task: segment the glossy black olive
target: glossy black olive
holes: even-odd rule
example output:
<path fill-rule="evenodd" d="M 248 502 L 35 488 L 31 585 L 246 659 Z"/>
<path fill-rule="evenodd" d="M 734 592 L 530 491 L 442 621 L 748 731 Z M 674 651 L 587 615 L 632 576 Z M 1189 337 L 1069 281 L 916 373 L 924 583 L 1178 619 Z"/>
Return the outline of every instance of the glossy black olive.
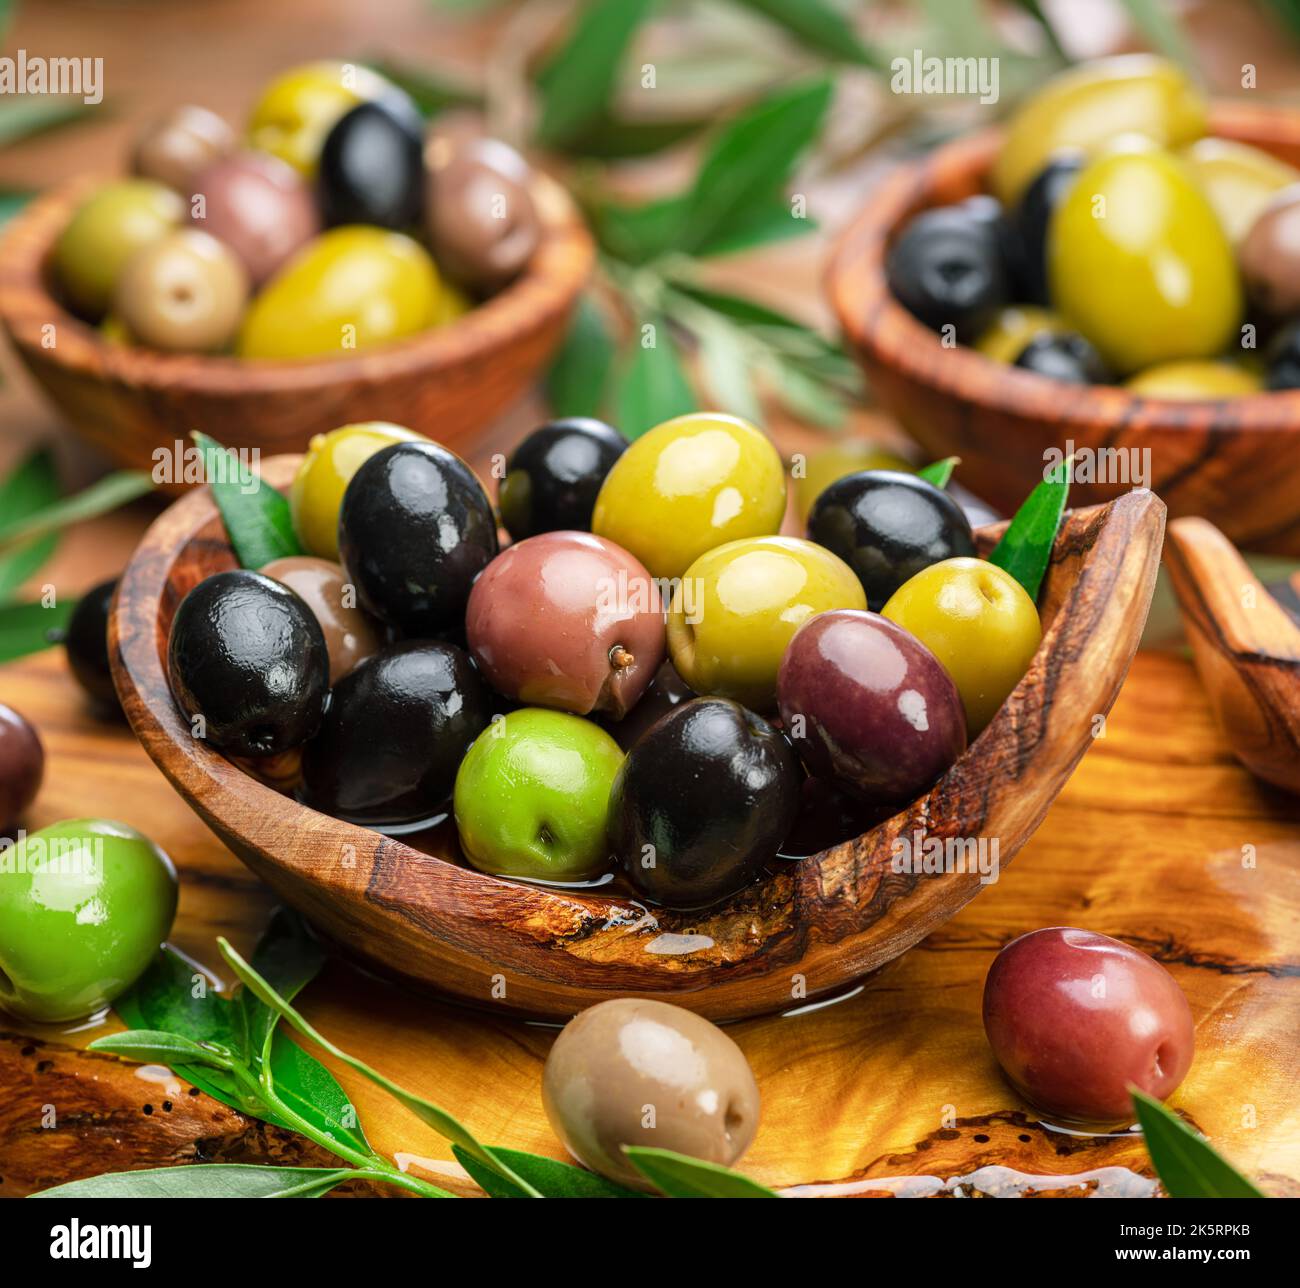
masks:
<path fill-rule="evenodd" d="M 109 660 L 107 639 L 108 617 L 117 580 L 112 579 L 96 586 L 81 597 L 71 615 L 64 640 L 68 663 L 74 678 L 99 709 L 106 713 L 120 713 L 121 708 L 113 682 Z"/>
<path fill-rule="evenodd" d="M 325 225 L 368 224 L 405 231 L 421 219 L 424 199 L 423 148 L 423 120 L 408 96 L 396 91 L 348 110 L 332 127 L 322 146 L 318 184 L 318 200 Z"/>
<path fill-rule="evenodd" d="M 664 660 L 639 702 L 621 719 L 604 721 L 606 727 L 626 753 L 657 721 L 680 705 L 698 696 L 683 680 L 670 660 Z"/>
<path fill-rule="evenodd" d="M 1009 257 L 1017 298 L 1037 305 L 1047 305 L 1049 301 L 1046 255 L 1047 232 L 1051 215 L 1072 186 L 1084 164 L 1083 156 L 1073 153 L 1063 153 L 1054 157 L 1034 179 L 1011 214 L 1008 223 L 1010 236 L 1006 244 L 1013 249 Z"/>
<path fill-rule="evenodd" d="M 1072 332 L 1043 333 L 1033 338 L 1015 360 L 1014 366 L 1057 380 L 1079 384 L 1108 384 L 1113 382 L 1113 377 L 1100 355 L 1091 343 L 1082 336 Z"/>
<path fill-rule="evenodd" d="M 463 625 L 466 603 L 474 579 L 498 552 L 497 528 L 491 505 L 470 466 L 438 443 L 395 443 L 366 460 L 347 486 L 340 509 L 339 540 L 341 561 L 355 585 L 361 605 L 372 614 L 412 636 L 427 637 Z"/>
<path fill-rule="evenodd" d="M 721 698 L 697 698 L 674 709 L 645 734 L 626 757 L 610 794 L 610 836 L 624 874 L 639 894 L 655 903 L 678 909 L 696 909 L 715 903 L 747 885 L 775 855 L 798 815 L 802 772 L 787 740 L 780 732 L 740 704 Z"/>
<path fill-rule="evenodd" d="M 958 206 L 923 211 L 910 221 L 886 254 L 886 270 L 889 286 L 899 301 L 921 321 L 936 331 L 952 325 L 957 340 L 972 340 L 1008 300 L 1008 277 L 998 227 L 978 208 Z"/>
<path fill-rule="evenodd" d="M 467 654 L 452 645 L 423 641 L 409 641 L 387 647 L 363 662 L 335 686 L 320 733 L 305 747 L 303 757 L 303 800 L 325 813 L 379 828 L 399 829 L 430 821 L 449 800 L 458 768 L 471 742 L 487 726 L 492 714 L 489 693 Z"/>
<path fill-rule="evenodd" d="M 820 494 L 808 516 L 808 538 L 830 550 L 851 567 L 863 585 L 870 609 L 878 613 L 895 590 L 921 570 L 944 559 L 975 554 L 970 524 L 958 503 L 950 495 L 915 475 L 890 470 L 866 470 L 839 479 Z"/>
<path fill-rule="evenodd" d="M 226 753 L 244 756 L 272 756 L 300 745 L 315 733 L 320 724 L 328 692 L 328 654 L 322 630 L 306 604 L 289 588 L 250 570 L 216 573 L 195 586 L 180 603 L 173 620 L 168 645 L 169 676 L 172 693 L 196 735 Z"/>
<path fill-rule="evenodd" d="M 1282 390 L 1300 388 L 1300 322 L 1293 322 L 1282 329 L 1270 342 L 1265 353 L 1267 377 L 1267 387 L 1271 390 Z"/>
<path fill-rule="evenodd" d="M 571 418 L 545 424 L 526 437 L 510 457 L 498 494 L 503 523 L 515 541 L 550 531 L 570 530 L 589 531 L 595 500 L 605 477 L 628 444 L 621 434 L 605 423 L 590 418 Z"/>

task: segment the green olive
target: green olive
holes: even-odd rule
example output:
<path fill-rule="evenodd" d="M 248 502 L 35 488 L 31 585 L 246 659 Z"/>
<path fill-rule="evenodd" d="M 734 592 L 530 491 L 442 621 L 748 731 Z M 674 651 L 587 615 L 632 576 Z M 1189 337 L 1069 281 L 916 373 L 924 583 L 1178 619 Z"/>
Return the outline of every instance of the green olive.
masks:
<path fill-rule="evenodd" d="M 1192 177 L 1205 193 L 1234 245 L 1239 244 L 1256 219 L 1277 192 L 1300 180 L 1300 171 L 1263 150 L 1231 140 L 1207 137 L 1197 141 L 1177 154 L 1187 165 Z"/>
<path fill-rule="evenodd" d="M 1068 329 L 1060 318 L 1048 310 L 1034 305 L 1008 305 L 998 312 L 991 323 L 975 342 L 975 348 L 994 361 L 1012 364 L 1030 341 L 1040 334 L 1060 334 Z"/>
<path fill-rule="evenodd" d="M 1088 155 L 1121 134 L 1143 134 L 1162 147 L 1178 147 L 1204 135 L 1207 121 L 1206 102 L 1184 73 L 1169 61 L 1152 55 L 1126 55 L 1083 64 L 1053 78 L 1021 107 L 1013 117 L 991 175 L 992 191 L 1008 206 L 1013 205 L 1053 154 L 1070 150 Z"/>
<path fill-rule="evenodd" d="M 1156 148 L 1106 154 L 1086 166 L 1051 219 L 1048 232 L 1048 267 L 1051 295 L 1061 315 L 1094 345 L 1112 369 L 1125 374 L 1168 360 L 1213 357 L 1229 346 L 1242 313 L 1242 290 L 1231 244 L 1210 203 L 1179 160 Z"/>
<path fill-rule="evenodd" d="M 177 901 L 176 873 L 167 855 L 146 837 L 125 824 L 101 819 L 71 819 L 21 837 L 0 871 L 0 1008 L 43 1023 L 81 1018 L 107 1005 L 130 986 L 148 966 L 171 928 Z"/>
<path fill-rule="evenodd" d="M 1247 395 L 1263 391 L 1264 385 L 1261 373 L 1240 363 L 1225 361 L 1172 361 L 1145 369 L 1126 381 L 1126 389 L 1146 397 L 1177 399 L 1223 399 Z"/>
<path fill-rule="evenodd" d="M 120 272 L 137 251 L 157 241 L 180 223 L 185 213 L 185 202 L 176 192 L 152 180 L 134 179 L 106 184 L 91 195 L 77 209 L 55 244 L 52 260 L 58 280 L 73 310 L 97 321 L 107 312 Z"/>
<path fill-rule="evenodd" d="M 432 325 L 438 315 L 441 287 L 438 272 L 426 250 L 406 235 L 371 226 L 346 226 L 332 229 L 302 248 L 252 301 L 240 333 L 237 350 L 243 357 L 287 359 L 321 356 L 349 356 L 352 352 L 409 336 Z"/>

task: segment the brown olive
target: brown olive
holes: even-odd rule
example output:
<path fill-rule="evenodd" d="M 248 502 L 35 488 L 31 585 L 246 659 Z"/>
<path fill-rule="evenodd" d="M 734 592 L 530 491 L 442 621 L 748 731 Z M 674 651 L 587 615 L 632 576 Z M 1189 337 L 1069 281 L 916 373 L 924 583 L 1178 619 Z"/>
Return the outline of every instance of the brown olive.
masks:
<path fill-rule="evenodd" d="M 236 143 L 234 131 L 221 117 L 203 107 L 183 105 L 152 122 L 137 139 L 132 157 L 132 170 L 137 175 L 163 183 L 188 197 L 196 177 L 203 170 L 232 151 Z"/>
<path fill-rule="evenodd" d="M 379 651 L 383 643 L 378 625 L 357 605 L 355 590 L 340 565 L 327 560 L 306 556 L 294 556 L 275 560 L 260 569 L 261 573 L 294 591 L 306 604 L 316 618 L 323 632 L 329 657 L 329 681 L 332 686 L 354 669 L 359 663 Z"/>
<path fill-rule="evenodd" d="M 1247 291 L 1253 304 L 1262 311 L 1274 317 L 1289 317 L 1300 310 L 1300 183 L 1285 189 L 1265 207 L 1243 238 L 1238 251 L 1239 264 Z"/>
<path fill-rule="evenodd" d="M 249 292 L 248 276 L 232 250 L 204 231 L 186 227 L 137 252 L 126 264 L 114 291 L 113 309 L 131 335 L 143 344 L 165 350 L 183 352 L 208 352 L 222 349 L 232 341 L 242 319 Z"/>
<path fill-rule="evenodd" d="M 622 1145 L 664 1148 L 725 1166 L 733 1165 L 750 1145 L 758 1125 L 760 1098 L 755 1078 L 739 1046 L 716 1026 L 696 1014 L 663 1002 L 628 998 L 606 1001 L 580 1013 L 562 1031 L 548 1055 L 543 1074 L 543 1103 L 552 1128 L 569 1151 L 586 1166 L 612 1180 L 644 1191 L 651 1188 L 625 1158 Z"/>
<path fill-rule="evenodd" d="M 473 292 L 492 293 L 517 276 L 532 256 L 540 239 L 540 223 L 529 189 L 531 171 L 526 161 L 508 145 L 492 139 L 472 139 L 435 133 L 426 145 L 425 156 L 428 188 L 425 201 L 428 237 L 436 262 L 449 278 Z"/>
<path fill-rule="evenodd" d="M 44 753 L 41 741 L 33 726 L 19 713 L 6 705 L 0 703 L 0 834 L 6 834 L 21 818 L 34 799 L 42 782 L 44 769 Z"/>

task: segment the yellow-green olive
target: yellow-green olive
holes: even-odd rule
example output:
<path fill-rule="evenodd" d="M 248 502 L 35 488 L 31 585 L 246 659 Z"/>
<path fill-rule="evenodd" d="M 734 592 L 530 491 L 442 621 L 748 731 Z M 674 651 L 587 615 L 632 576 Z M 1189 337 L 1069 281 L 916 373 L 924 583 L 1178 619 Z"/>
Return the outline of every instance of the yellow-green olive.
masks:
<path fill-rule="evenodd" d="M 1126 381 L 1126 388 L 1145 397 L 1177 399 L 1226 399 L 1259 392 L 1264 388 L 1261 373 L 1242 364 L 1226 361 L 1172 361 L 1145 369 Z"/>
<path fill-rule="evenodd" d="M 1232 140 L 1208 137 L 1200 139 L 1178 153 L 1187 165 L 1192 176 L 1205 193 L 1234 245 L 1239 243 L 1274 195 L 1284 188 L 1300 181 L 1300 171 L 1263 150 Z"/>
<path fill-rule="evenodd" d="M 1068 329 L 1059 317 L 1046 309 L 1031 305 L 1010 305 L 1000 310 L 986 330 L 976 339 L 975 348 L 991 359 L 1008 364 L 1012 364 L 1032 339 L 1042 334 L 1060 334 Z"/>

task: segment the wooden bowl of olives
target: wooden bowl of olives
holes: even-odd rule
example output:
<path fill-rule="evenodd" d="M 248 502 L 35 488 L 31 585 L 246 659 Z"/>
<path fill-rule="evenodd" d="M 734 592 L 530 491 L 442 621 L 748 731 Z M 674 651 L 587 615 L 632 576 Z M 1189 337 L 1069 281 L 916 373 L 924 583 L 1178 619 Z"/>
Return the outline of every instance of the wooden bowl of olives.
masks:
<path fill-rule="evenodd" d="M 672 691 L 662 672 L 645 674 L 664 657 L 663 603 L 653 597 L 627 618 L 641 634 L 607 637 L 611 615 L 571 609 L 577 588 L 600 576 L 695 557 L 673 596 L 666 629 L 673 662 L 708 680 L 710 633 L 728 623 L 711 608 L 692 626 L 682 616 L 681 591 L 706 561 L 736 555 L 727 573 L 764 597 L 822 585 L 856 608 L 804 616 L 784 659 L 806 638 L 792 688 L 833 709 L 873 700 L 867 688 L 817 674 L 816 655 L 880 645 L 884 671 L 903 669 L 879 689 L 907 745 L 967 701 L 916 638 L 876 613 L 845 563 L 812 540 L 703 531 L 704 557 L 676 548 L 687 525 L 657 518 L 640 476 L 667 450 L 704 448 L 710 470 L 725 435 L 771 483 L 743 493 L 740 474 L 716 481 L 731 505 L 707 495 L 686 498 L 708 522 L 779 528 L 786 486 L 781 460 L 759 431 L 731 418 L 702 414 L 666 423 L 600 465 L 600 492 L 581 501 L 591 531 L 544 530 L 504 548 L 480 523 L 493 510 L 465 465 L 436 444 L 396 442 L 375 452 L 353 475 L 338 510 L 341 557 L 366 605 L 401 604 L 406 638 L 362 661 L 320 703 L 338 631 L 302 631 L 305 609 L 273 576 L 242 570 L 208 488 L 181 497 L 150 528 L 123 575 L 110 624 L 110 657 L 125 712 L 143 746 L 183 798 L 228 847 L 333 942 L 379 971 L 470 1004 L 560 1020 L 607 998 L 637 996 L 674 1002 L 717 1020 L 770 1012 L 833 995 L 910 948 L 966 904 L 1019 851 L 1090 744 L 1121 687 L 1142 631 L 1161 551 L 1165 506 L 1148 490 L 1064 514 L 1036 602 L 1014 585 L 1033 620 L 1033 642 L 1009 695 L 959 736 L 947 768 L 919 767 L 925 787 L 890 809 L 854 804 L 797 768 L 796 752 L 816 764 L 790 711 L 781 709 L 784 733 L 737 700 Z M 302 678 L 324 721 L 300 757 L 227 758 L 215 745 L 270 754 L 301 739 L 243 699 L 271 683 L 272 660 Z M 410 761 L 437 780 L 442 815 L 403 830 Z M 422 597 L 391 569 L 430 550 L 445 527 L 457 528 Z M 379 529 L 418 495 L 435 498 L 427 533 L 413 515 L 406 543 Z M 968 557 L 948 562 L 1003 572 L 984 560 L 1005 527 L 965 526 Z M 512 456 L 507 483 L 538 437 L 602 439 L 613 431 L 587 423 L 541 429 Z M 573 529 L 570 493 L 547 495 L 533 472 L 531 523 L 543 503 L 555 527 Z M 744 670 L 704 686 L 709 694 L 737 692 L 770 713 L 773 701 Z M 731 871 L 730 842 L 773 830 L 764 862 Z M 869 486 L 949 499 L 908 475 L 854 475 Z M 263 482 L 297 492 L 298 456 L 264 461 Z M 458 629 L 440 639 L 439 597 L 459 579 Z M 601 793 L 594 825 L 571 782 L 595 774 Z M 203 640 L 213 630 L 243 668 L 232 672 Z M 592 847 L 593 880 L 573 880 L 572 859 Z M 877 769 L 888 777 L 906 758 L 881 746 Z M 516 539 L 523 531 L 507 485 L 501 497 Z M 245 647 L 261 631 L 274 646 L 264 659 Z M 717 860 L 708 872 L 692 868 L 703 844 Z M 530 646 L 542 662 L 525 675 L 520 657 Z M 482 567 L 456 571 L 469 550 Z M 436 741 L 458 748 L 445 766 Z"/>
<path fill-rule="evenodd" d="M 1009 511 L 1050 462 L 1075 452 L 1075 499 L 1102 503 L 1140 483 L 1159 493 L 1173 516 L 1205 515 L 1243 549 L 1300 555 L 1300 306 L 1300 271 L 1283 252 L 1293 209 L 1300 221 L 1300 116 L 1293 111 L 1200 102 L 1180 74 L 1156 58 L 1134 56 L 1079 68 L 1047 86 L 1008 126 L 957 140 L 900 169 L 879 186 L 841 239 L 828 269 L 827 290 L 841 326 L 880 401 L 932 455 L 960 455 L 963 482 L 991 503 Z M 1126 244 L 1121 221 L 1140 221 L 1151 214 L 1143 245 Z"/>
<path fill-rule="evenodd" d="M 192 481 L 175 445 L 201 429 L 234 448 L 271 454 L 302 450 L 320 425 L 389 420 L 462 443 L 522 395 L 557 344 L 593 261 L 593 243 L 566 191 L 507 146 L 463 122 L 426 128 L 410 98 L 383 77 L 351 65 L 320 63 L 288 71 L 269 86 L 239 140 L 226 122 L 200 107 L 181 107 L 144 130 L 129 161 L 129 178 L 81 178 L 38 196 L 10 225 L 0 246 L 0 321 L 31 374 L 78 431 L 124 465 L 154 470 L 157 481 L 177 492 Z"/>

